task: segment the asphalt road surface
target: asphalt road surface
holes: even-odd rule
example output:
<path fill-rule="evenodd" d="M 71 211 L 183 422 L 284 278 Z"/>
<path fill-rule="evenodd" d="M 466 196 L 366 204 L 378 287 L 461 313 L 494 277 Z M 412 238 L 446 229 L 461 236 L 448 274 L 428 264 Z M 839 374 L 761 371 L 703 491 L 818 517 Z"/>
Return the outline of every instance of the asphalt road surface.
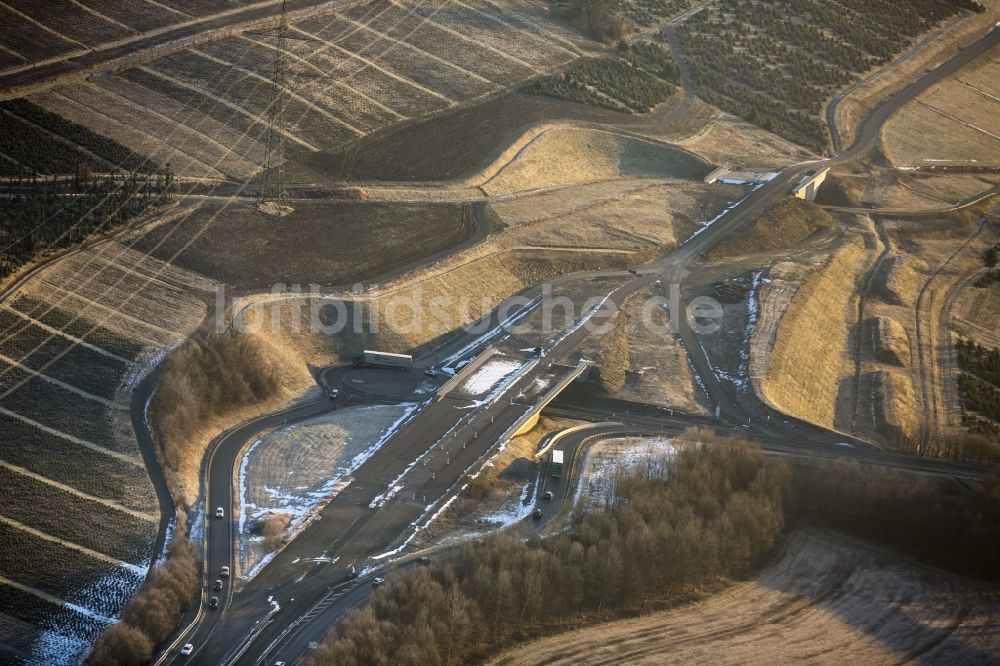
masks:
<path fill-rule="evenodd" d="M 453 397 L 429 404 L 356 473 L 354 482 L 322 511 L 322 519 L 308 528 L 234 598 L 228 585 L 221 609 L 201 611 L 198 623 L 183 639 L 195 643 L 196 651 L 189 664 L 252 663 L 284 653 L 286 640 L 320 636 L 329 625 L 330 614 L 365 597 L 365 584 L 350 584 L 343 595 L 332 600 L 350 576 L 351 567 L 401 542 L 418 518 L 451 494 L 465 474 L 531 406 L 511 399 L 542 375 L 549 363 L 567 358 L 589 333 L 584 326 L 550 343 L 535 368 L 510 386 L 499 399 L 483 406 Z M 1000 31 L 993 31 L 930 72 L 926 73 L 874 109 L 858 128 L 856 142 L 839 156 L 789 167 L 669 254 L 642 267 L 638 276 L 608 296 L 618 306 L 631 294 L 657 282 L 682 285 L 691 264 L 705 251 L 784 196 L 807 172 L 855 160 L 875 148 L 881 126 L 896 110 L 926 89 L 996 45 Z M 717 377 L 686 317 L 678 317 L 681 339 L 719 414 L 736 428 L 745 426 L 773 445 L 795 453 L 847 453 L 866 461 L 877 460 L 914 470 L 932 462 L 889 454 L 842 435 L 791 419 L 764 406 Z M 234 541 L 232 472 L 243 444 L 262 430 L 336 409 L 335 401 L 320 400 L 240 426 L 220 439 L 207 463 L 209 516 L 216 506 L 228 507 L 226 519 L 207 518 L 207 582 L 214 579 L 220 566 L 233 563 Z M 422 368 L 451 355 L 470 355 L 477 351 L 473 340 L 460 334 L 442 343 Z M 692 422 L 687 416 L 660 417 L 644 425 L 664 429 Z M 401 486 L 389 500 L 375 501 L 394 484 Z M 502 325 L 503 316 L 491 312 L 490 331 Z M 934 473 L 971 473 L 957 468 Z M 480 336 L 483 346 L 492 339 L 488 333 Z M 323 602 L 328 610 L 314 611 Z"/>

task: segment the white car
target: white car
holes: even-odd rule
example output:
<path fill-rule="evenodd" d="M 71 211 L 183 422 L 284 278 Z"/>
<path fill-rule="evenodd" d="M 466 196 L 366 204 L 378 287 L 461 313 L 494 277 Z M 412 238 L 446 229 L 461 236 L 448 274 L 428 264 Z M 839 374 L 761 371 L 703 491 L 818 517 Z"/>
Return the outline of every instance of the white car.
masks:
<path fill-rule="evenodd" d="M 193 652 L 194 648 L 193 644 L 188 643 L 183 646 L 180 651 L 180 655 L 185 656 L 190 656 Z"/>
<path fill-rule="evenodd" d="M 216 518 L 224 518 L 225 513 L 223 507 L 218 507 L 216 510 L 215 514 Z"/>
<path fill-rule="evenodd" d="M 220 572 L 220 576 L 224 578 L 229 577 L 230 573 L 230 567 L 228 566 L 223 566 Z"/>

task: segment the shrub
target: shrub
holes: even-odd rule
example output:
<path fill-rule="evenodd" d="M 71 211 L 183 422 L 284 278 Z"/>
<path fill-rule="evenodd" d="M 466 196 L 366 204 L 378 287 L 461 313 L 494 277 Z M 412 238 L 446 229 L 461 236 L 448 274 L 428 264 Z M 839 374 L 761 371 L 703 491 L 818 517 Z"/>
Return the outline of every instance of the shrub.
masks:
<path fill-rule="evenodd" d="M 147 580 L 126 606 L 121 621 L 104 630 L 84 664 L 96 666 L 111 664 L 118 666 L 137 666 L 148 663 L 155 647 L 170 637 L 184 613 L 195 598 L 199 584 L 200 562 L 195 548 L 184 535 L 185 527 L 184 514 L 178 514 L 177 535 L 170 546 L 165 562 L 151 573 Z"/>
<path fill-rule="evenodd" d="M 166 360 L 151 407 L 152 419 L 158 433 L 167 475 L 179 504 L 187 501 L 176 477 L 185 459 L 192 456 L 200 461 L 201 453 L 196 435 L 210 420 L 271 397 L 279 389 L 278 369 L 263 351 L 260 341 L 236 332 L 201 332 L 194 336 Z"/>

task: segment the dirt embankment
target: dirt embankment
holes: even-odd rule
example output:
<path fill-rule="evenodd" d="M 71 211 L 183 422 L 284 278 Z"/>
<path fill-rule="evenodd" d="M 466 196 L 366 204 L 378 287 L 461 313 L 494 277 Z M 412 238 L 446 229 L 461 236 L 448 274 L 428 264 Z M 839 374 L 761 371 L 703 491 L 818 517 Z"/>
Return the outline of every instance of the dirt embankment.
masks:
<path fill-rule="evenodd" d="M 233 333 L 199 332 L 172 354 L 164 364 L 162 375 L 150 406 L 150 415 L 159 441 L 165 476 L 177 503 L 183 507 L 190 507 L 199 495 L 201 462 L 212 439 L 221 432 L 264 411 L 269 411 L 301 394 L 312 383 L 304 365 L 283 365 L 266 342 L 257 338 Z"/>
<path fill-rule="evenodd" d="M 875 359 L 883 363 L 905 368 L 909 366 L 910 358 L 910 344 L 909 337 L 904 327 L 892 317 L 879 315 L 866 320 L 865 329 L 868 333 L 871 343 L 871 349 Z"/>
<path fill-rule="evenodd" d="M 951 328 L 961 335 L 983 345 L 1000 348 L 1000 283 L 994 282 L 987 286 L 967 288 L 959 295 L 951 313 Z"/>
<path fill-rule="evenodd" d="M 720 258 L 782 252 L 801 247 L 808 239 L 822 230 L 836 227 L 836 222 L 830 214 L 811 202 L 789 196 L 760 216 L 737 235 L 728 238 L 710 253 L 713 258 Z"/>
<path fill-rule="evenodd" d="M 856 317 L 857 281 L 867 261 L 864 238 L 855 236 L 842 246 L 825 264 L 811 273 L 795 294 L 778 325 L 768 367 L 754 382 L 760 396 L 782 411 L 827 427 L 842 427 L 846 418 L 838 412 L 838 397 L 842 384 L 854 375 L 849 346 L 850 328 Z"/>
<path fill-rule="evenodd" d="M 468 184 L 480 186 L 486 193 L 493 196 L 556 186 L 618 178 L 670 178 L 699 179 L 711 169 L 709 164 L 691 153 L 665 144 L 611 131 L 567 126 L 542 126 L 531 129 L 507 147 L 490 166 L 467 180 Z"/>
<path fill-rule="evenodd" d="M 889 304 L 911 306 L 916 302 L 917 296 L 926 279 L 924 276 L 928 271 L 926 264 L 915 257 L 903 255 L 898 255 L 886 261 L 882 270 L 876 278 L 874 286 L 876 295 Z"/>
<path fill-rule="evenodd" d="M 620 316 L 612 332 L 605 336 L 602 340 L 597 362 L 598 378 L 602 389 L 607 393 L 612 395 L 616 394 L 624 387 L 627 375 L 630 369 L 629 337 L 626 327 L 627 320 L 624 316 Z"/>
<path fill-rule="evenodd" d="M 896 369 L 881 369 L 872 373 L 869 379 L 872 387 L 872 419 L 878 433 L 891 442 L 911 438 L 915 433 L 915 426 L 919 422 L 917 404 L 913 388 L 912 380 L 908 372 Z"/>

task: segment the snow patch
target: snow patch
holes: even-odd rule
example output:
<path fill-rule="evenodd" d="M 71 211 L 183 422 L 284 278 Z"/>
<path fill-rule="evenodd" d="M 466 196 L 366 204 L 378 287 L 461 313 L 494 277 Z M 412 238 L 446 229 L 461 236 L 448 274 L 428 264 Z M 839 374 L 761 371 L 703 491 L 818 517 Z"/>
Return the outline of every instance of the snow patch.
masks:
<path fill-rule="evenodd" d="M 601 506 L 614 501 L 616 493 L 615 477 L 618 472 L 624 470 L 633 470 L 644 466 L 648 468 L 649 473 L 665 476 L 666 472 L 663 468 L 664 461 L 671 462 L 677 454 L 677 447 L 672 440 L 655 438 L 636 442 L 628 439 L 608 440 L 588 450 L 584 457 L 583 468 L 584 472 L 579 480 L 573 500 L 573 507 L 578 506 L 585 497 Z"/>
<path fill-rule="evenodd" d="M 522 366 L 522 362 L 516 359 L 496 358 L 488 361 L 464 381 L 460 390 L 472 396 L 478 396 L 486 393 L 512 375 Z"/>

